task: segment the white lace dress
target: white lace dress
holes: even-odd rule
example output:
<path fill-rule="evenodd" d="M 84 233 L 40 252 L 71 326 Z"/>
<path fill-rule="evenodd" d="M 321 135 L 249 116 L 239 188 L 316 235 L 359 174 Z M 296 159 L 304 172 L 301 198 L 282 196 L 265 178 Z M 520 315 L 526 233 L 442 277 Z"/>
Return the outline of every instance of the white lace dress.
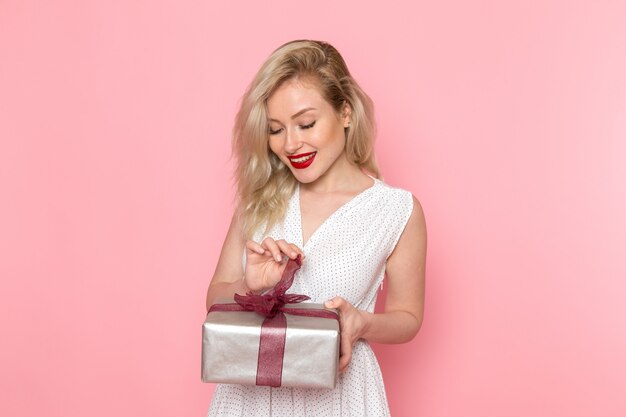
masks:
<path fill-rule="evenodd" d="M 359 194 L 335 211 L 314 233 L 303 246 L 302 237 L 299 192 L 299 187 L 290 200 L 285 219 L 267 235 L 277 239 L 284 239 L 301 247 L 306 257 L 301 269 L 296 273 L 294 284 L 288 292 L 310 295 L 312 302 L 321 303 L 336 296 L 343 297 L 359 309 L 373 313 L 379 287 L 383 281 L 386 261 L 393 250 L 409 218 L 413 208 L 412 194 L 407 191 L 389 186 L 375 178 L 374 185 Z M 346 371 L 339 376 L 336 387 L 332 390 L 322 389 L 278 388 L 221 384 L 217 385 L 208 414 L 209 417 L 346 417 L 390 416 L 381 372 L 374 354 L 367 342 L 360 340 L 354 346 L 352 359 Z M 260 241 L 265 237 L 257 233 L 255 240 Z"/>

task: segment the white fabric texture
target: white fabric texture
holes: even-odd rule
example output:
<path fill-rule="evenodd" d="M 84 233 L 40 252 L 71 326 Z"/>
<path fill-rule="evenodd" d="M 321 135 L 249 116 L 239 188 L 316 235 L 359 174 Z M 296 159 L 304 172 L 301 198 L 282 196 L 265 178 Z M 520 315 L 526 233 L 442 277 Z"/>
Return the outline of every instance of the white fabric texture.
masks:
<path fill-rule="evenodd" d="M 303 246 L 298 187 L 290 200 L 284 221 L 273 228 L 266 236 L 294 243 L 302 249 L 306 257 L 288 293 L 306 294 L 311 297 L 311 302 L 322 303 L 336 296 L 341 296 L 358 308 L 373 313 L 379 287 L 383 281 L 387 259 L 392 252 L 412 212 L 413 202 L 411 192 L 389 186 L 378 179 L 374 179 L 374 184 L 343 205 L 323 222 Z M 381 372 L 374 354 L 365 340 L 358 340 L 353 349 L 353 356 L 346 372 L 340 374 L 335 389 L 319 389 L 277 388 L 222 384 L 218 384 L 214 393 L 208 417 L 359 417 L 390 416 Z M 258 233 L 253 238 L 259 243 L 265 236 Z"/>

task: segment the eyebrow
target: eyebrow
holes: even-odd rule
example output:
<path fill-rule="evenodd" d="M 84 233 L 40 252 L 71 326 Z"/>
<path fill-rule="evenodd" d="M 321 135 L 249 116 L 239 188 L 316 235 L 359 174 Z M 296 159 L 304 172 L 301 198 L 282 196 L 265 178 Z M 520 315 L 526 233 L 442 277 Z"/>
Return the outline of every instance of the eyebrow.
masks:
<path fill-rule="evenodd" d="M 305 113 L 312 110 L 316 110 L 316 108 L 310 107 L 306 108 L 305 108 L 299 111 L 290 117 L 292 120 Z M 279 122 L 278 120 L 270 118 L 269 120 L 272 121 Z"/>

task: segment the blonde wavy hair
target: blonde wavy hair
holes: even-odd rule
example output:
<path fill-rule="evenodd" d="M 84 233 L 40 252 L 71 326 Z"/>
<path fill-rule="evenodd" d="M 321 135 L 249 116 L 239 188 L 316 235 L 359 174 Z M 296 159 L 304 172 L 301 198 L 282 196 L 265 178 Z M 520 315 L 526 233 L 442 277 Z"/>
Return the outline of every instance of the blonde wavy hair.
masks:
<path fill-rule="evenodd" d="M 298 40 L 284 44 L 273 52 L 261 67 L 243 96 L 233 129 L 233 153 L 236 158 L 235 177 L 238 189 L 239 211 L 245 237 L 250 238 L 261 226 L 267 232 L 284 217 L 289 199 L 295 190 L 296 180 L 290 171 L 269 148 L 269 125 L 267 107 L 267 100 L 280 85 L 288 80 L 296 78 L 311 80 L 319 89 L 322 95 L 333 107 L 339 115 L 347 103 L 351 109 L 351 125 L 346 130 L 346 154 L 349 161 L 376 177 L 380 177 L 373 150 L 375 127 L 372 101 L 351 76 L 343 58 L 333 46 L 325 42 L 308 40 Z"/>

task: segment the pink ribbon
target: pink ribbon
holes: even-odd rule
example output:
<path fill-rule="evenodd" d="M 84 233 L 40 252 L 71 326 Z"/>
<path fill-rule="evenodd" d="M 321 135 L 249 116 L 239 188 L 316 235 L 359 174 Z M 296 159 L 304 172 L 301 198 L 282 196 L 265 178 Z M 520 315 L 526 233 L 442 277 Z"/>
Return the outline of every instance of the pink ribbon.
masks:
<path fill-rule="evenodd" d="M 280 280 L 272 290 L 265 294 L 261 295 L 249 293 L 245 296 L 234 294 L 236 303 L 220 304 L 215 304 L 209 309 L 209 313 L 213 311 L 253 311 L 265 317 L 261 327 L 261 331 L 257 369 L 256 385 L 280 387 L 282 382 L 282 373 L 286 333 L 286 318 L 284 313 L 301 316 L 323 318 L 339 320 L 338 313 L 329 310 L 301 308 L 293 307 L 285 307 L 285 304 L 296 304 L 311 298 L 300 294 L 285 294 L 293 282 L 295 274 L 300 268 L 302 263 L 300 256 L 293 260 L 289 259 Z"/>

